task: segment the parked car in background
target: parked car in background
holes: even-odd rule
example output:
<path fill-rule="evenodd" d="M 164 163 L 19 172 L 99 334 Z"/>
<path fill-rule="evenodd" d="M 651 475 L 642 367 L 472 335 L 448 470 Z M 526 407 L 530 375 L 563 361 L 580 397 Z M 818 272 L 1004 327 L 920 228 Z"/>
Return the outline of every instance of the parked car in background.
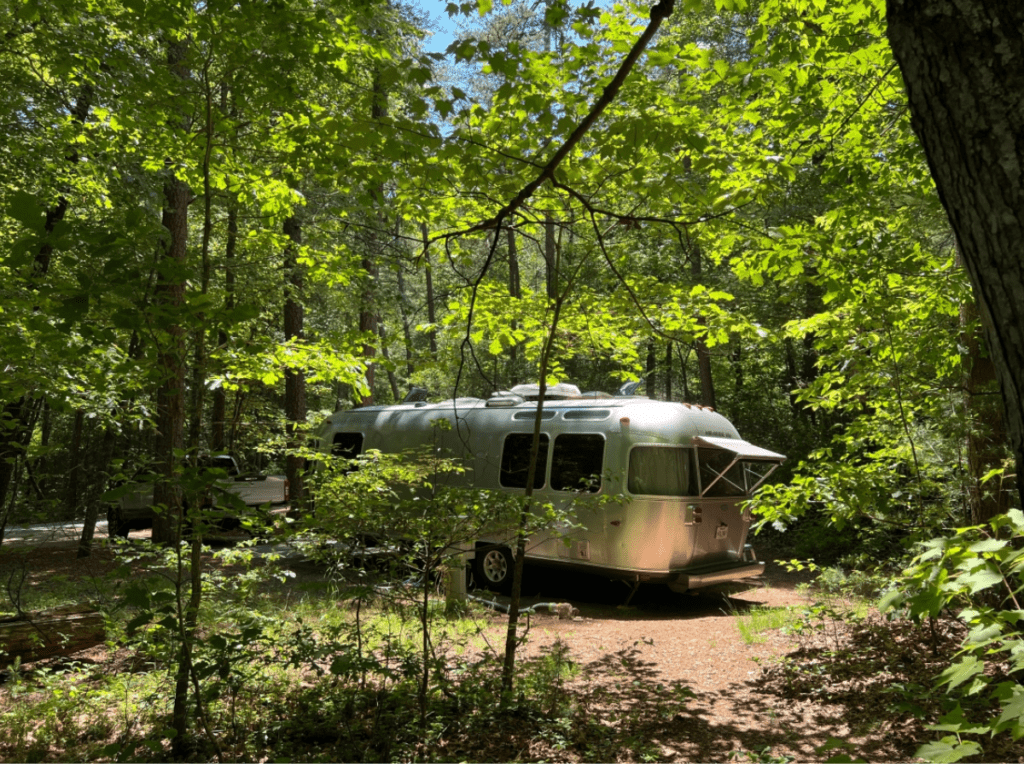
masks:
<path fill-rule="evenodd" d="M 236 506 L 223 497 L 225 493 L 249 507 L 255 507 L 285 504 L 289 499 L 287 478 L 283 475 L 243 474 L 233 456 L 225 454 L 201 458 L 199 467 L 222 470 L 227 476 L 217 479 L 199 501 L 198 507 Z M 153 484 L 149 482 L 137 482 L 126 485 L 118 502 L 108 507 L 107 515 L 109 536 L 127 537 L 131 529 L 152 528 L 154 513 L 153 509 L 154 497 Z M 237 518 L 227 517 L 224 522 L 237 522 Z"/>

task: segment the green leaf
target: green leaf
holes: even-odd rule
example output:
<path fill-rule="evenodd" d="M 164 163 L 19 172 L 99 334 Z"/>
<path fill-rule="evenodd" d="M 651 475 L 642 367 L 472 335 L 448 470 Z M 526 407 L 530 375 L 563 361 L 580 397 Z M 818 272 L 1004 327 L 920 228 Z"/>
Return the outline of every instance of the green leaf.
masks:
<path fill-rule="evenodd" d="M 961 707 L 958 703 L 953 711 L 941 717 L 938 724 L 928 725 L 925 727 L 930 730 L 941 731 L 948 731 L 954 733 L 966 733 L 977 734 L 986 733 L 989 729 L 985 725 L 980 726 L 967 721 Z"/>
<path fill-rule="evenodd" d="M 948 736 L 939 741 L 932 742 L 919 748 L 914 757 L 933 763 L 955 763 L 962 759 L 980 753 L 980 745 L 975 742 L 967 741 L 961 743 L 953 736 Z"/>
<path fill-rule="evenodd" d="M 963 684 L 968 680 L 984 672 L 984 663 L 979 659 L 972 657 L 968 657 L 962 661 L 952 665 L 942 672 L 937 679 L 939 685 L 943 684 L 947 684 L 947 692 L 951 692 L 954 688 Z"/>
<path fill-rule="evenodd" d="M 32 195 L 22 191 L 15 191 L 11 197 L 7 210 L 9 216 L 30 229 L 39 232 L 43 230 L 45 223 L 45 211 L 36 198 Z"/>
<path fill-rule="evenodd" d="M 955 579 L 955 584 L 968 587 L 970 594 L 975 594 L 983 590 L 1002 583 L 1003 577 L 997 569 L 987 563 L 985 563 L 968 573 L 963 573 Z"/>
<path fill-rule="evenodd" d="M 977 553 L 990 552 L 995 552 L 1007 546 L 1008 542 L 997 539 L 985 539 L 969 546 L 969 551 Z"/>

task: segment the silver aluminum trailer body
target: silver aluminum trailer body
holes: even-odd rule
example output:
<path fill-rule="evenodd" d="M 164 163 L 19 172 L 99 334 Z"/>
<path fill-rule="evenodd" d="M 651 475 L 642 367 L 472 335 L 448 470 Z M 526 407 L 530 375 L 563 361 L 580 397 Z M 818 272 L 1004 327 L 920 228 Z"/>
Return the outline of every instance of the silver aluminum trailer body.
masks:
<path fill-rule="evenodd" d="M 573 513 L 577 527 L 566 546 L 562 530 L 532 535 L 527 546 L 527 560 L 569 566 L 632 582 L 666 583 L 677 592 L 700 588 L 761 574 L 765 565 L 751 558 L 745 545 L 751 521 L 740 506 L 785 457 L 745 442 L 727 419 L 710 409 L 637 397 L 597 396 L 544 401 L 541 425 L 542 442 L 534 498 L 567 507 L 578 494 L 626 494 L 627 504 L 580 505 Z M 322 450 L 351 457 L 370 449 L 393 453 L 437 443 L 445 455 L 462 460 L 467 468 L 463 483 L 522 495 L 537 404 L 503 392 L 487 400 L 466 397 L 435 404 L 421 402 L 338 411 L 324 424 L 320 436 Z M 511 577 L 507 561 L 513 535 L 503 530 L 470 543 L 476 556 L 475 571 L 486 587 L 503 587 Z M 453 429 L 437 433 L 430 424 L 437 419 L 448 419 Z M 600 487 L 579 480 L 591 474 L 600 476 Z"/>

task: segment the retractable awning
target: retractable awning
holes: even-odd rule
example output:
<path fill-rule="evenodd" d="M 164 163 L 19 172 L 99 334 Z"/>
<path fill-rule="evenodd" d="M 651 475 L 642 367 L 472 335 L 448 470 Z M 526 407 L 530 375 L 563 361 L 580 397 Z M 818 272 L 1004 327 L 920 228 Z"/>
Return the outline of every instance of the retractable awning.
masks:
<path fill-rule="evenodd" d="M 719 471 L 712 468 L 708 483 L 704 482 L 704 467 L 698 451 L 698 464 L 701 469 L 698 478 L 701 484 L 701 496 L 707 496 L 713 487 L 721 482 L 730 487 L 739 495 L 749 495 L 759 488 L 787 457 L 759 447 L 740 439 L 698 436 L 693 438 L 694 445 L 698 447 L 726 450 L 734 455 L 728 465 Z M 731 479 L 726 476 L 734 466 L 742 461 L 742 477 Z M 762 473 L 748 462 L 772 464 L 772 466 Z"/>
<path fill-rule="evenodd" d="M 754 445 L 745 440 L 702 436 L 693 438 L 693 443 L 699 447 L 707 447 L 723 449 L 736 454 L 736 460 L 740 460 L 781 463 L 785 460 L 785 456 Z"/>

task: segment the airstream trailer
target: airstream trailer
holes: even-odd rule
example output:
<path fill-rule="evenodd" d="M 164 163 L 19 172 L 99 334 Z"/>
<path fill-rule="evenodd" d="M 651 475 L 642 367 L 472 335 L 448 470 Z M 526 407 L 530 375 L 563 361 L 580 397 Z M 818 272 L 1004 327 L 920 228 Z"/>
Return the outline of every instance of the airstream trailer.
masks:
<path fill-rule="evenodd" d="M 564 565 L 632 583 L 663 583 L 680 593 L 762 574 L 764 566 L 746 545 L 751 519 L 740 507 L 786 457 L 744 441 L 728 419 L 706 407 L 659 401 L 629 394 L 582 393 L 573 385 L 548 386 L 541 411 L 541 432 L 534 493 L 537 499 L 567 506 L 579 494 L 623 495 L 627 502 L 573 507 L 576 524 L 566 545 L 564 530 L 532 535 L 526 548 L 527 562 Z M 352 458 L 370 448 L 393 454 L 437 441 L 432 421 L 446 418 L 454 428 L 442 434 L 444 452 L 464 461 L 468 484 L 515 494 L 524 494 L 538 397 L 538 385 L 521 385 L 484 399 L 463 398 L 430 404 L 414 393 L 403 404 L 341 410 L 326 421 L 320 434 L 321 449 Z M 511 540 L 505 531 L 467 543 L 477 584 L 496 591 L 505 589 L 512 580 Z"/>

